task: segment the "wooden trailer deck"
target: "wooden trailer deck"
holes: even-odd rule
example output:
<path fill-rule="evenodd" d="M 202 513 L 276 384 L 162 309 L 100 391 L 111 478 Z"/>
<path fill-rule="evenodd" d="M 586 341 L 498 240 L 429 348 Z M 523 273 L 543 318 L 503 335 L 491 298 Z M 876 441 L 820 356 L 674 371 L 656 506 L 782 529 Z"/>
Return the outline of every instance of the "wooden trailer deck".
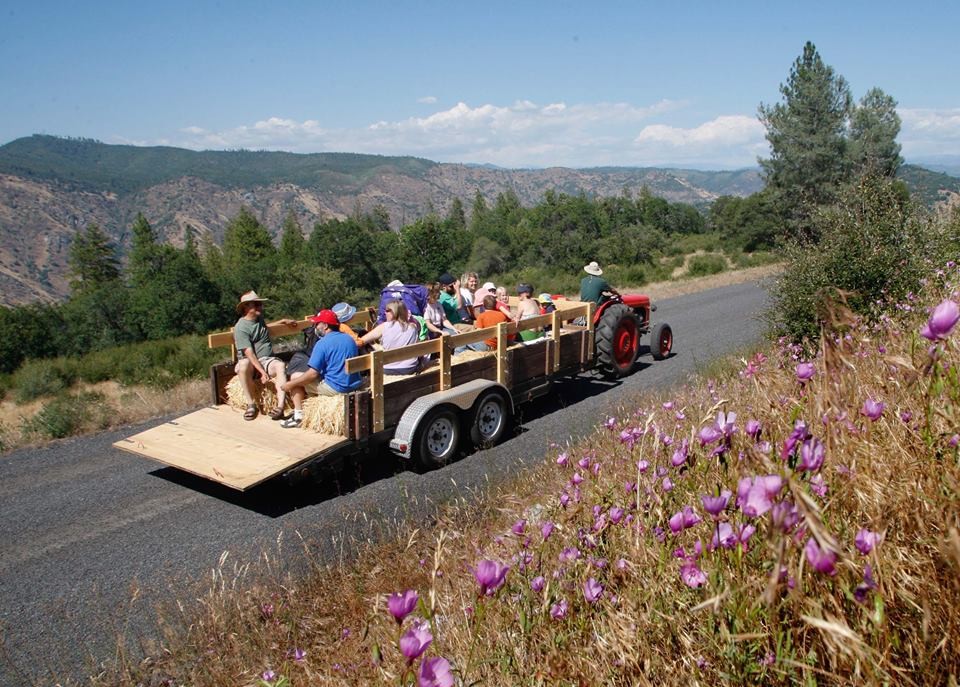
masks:
<path fill-rule="evenodd" d="M 431 393 L 448 390 L 474 379 L 489 379 L 509 390 L 517 404 L 543 393 L 557 374 L 572 374 L 593 366 L 593 303 L 559 302 L 557 312 L 516 323 L 504 323 L 493 328 L 438 338 L 387 351 L 377 351 L 350 359 L 347 370 L 365 374 L 367 384 L 359 391 L 343 396 L 344 436 L 326 434 L 308 430 L 290 430 L 262 415 L 253 421 L 243 421 L 242 412 L 226 404 L 226 384 L 234 375 L 232 362 L 215 365 L 211 371 L 211 392 L 215 404 L 114 443 L 115 447 L 243 491 L 319 457 L 340 451 L 362 450 L 369 438 L 388 439 L 406 409 L 414 400 Z M 383 365 L 416 356 L 436 354 L 437 363 L 415 376 L 384 380 Z M 482 357 L 459 362 L 453 354 L 454 348 L 496 337 L 497 349 Z M 525 344 L 508 345 L 508 336 L 524 329 L 536 329 L 551 327 L 542 339 Z M 311 323 L 304 319 L 292 325 L 269 324 L 272 337 L 295 334 Z M 209 335 L 210 347 L 232 346 L 231 331 Z M 583 318 L 584 327 L 571 324 L 577 318 Z"/>

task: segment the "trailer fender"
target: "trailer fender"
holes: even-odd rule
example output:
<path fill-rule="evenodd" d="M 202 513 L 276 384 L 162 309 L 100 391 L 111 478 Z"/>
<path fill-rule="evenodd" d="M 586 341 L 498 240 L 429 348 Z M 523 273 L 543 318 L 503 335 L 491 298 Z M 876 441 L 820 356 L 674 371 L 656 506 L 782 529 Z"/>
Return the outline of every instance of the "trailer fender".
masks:
<path fill-rule="evenodd" d="M 482 393 L 492 388 L 500 389 L 508 401 L 510 414 L 514 412 L 512 394 L 502 385 L 492 380 L 475 379 L 447 390 L 435 392 L 419 398 L 408 406 L 402 415 L 389 445 L 392 451 L 405 458 L 411 458 L 414 439 L 420 422 L 434 408 L 441 405 L 454 406 L 462 411 L 470 409 Z"/>

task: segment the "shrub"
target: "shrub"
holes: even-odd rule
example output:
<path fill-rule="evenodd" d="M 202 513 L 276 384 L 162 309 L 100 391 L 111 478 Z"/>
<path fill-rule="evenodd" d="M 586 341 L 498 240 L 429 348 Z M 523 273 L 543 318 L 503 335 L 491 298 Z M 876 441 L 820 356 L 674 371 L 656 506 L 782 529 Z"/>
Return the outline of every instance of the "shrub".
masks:
<path fill-rule="evenodd" d="M 39 412 L 23 424 L 23 433 L 51 439 L 63 438 L 75 434 L 88 427 L 99 429 L 107 428 L 112 410 L 101 393 L 86 392 L 79 394 L 64 394 L 44 404 Z"/>
<path fill-rule="evenodd" d="M 722 272 L 727 269 L 727 262 L 725 257 L 719 254 L 712 254 L 697 255 L 690 258 L 687 271 L 687 276 L 694 277 L 706 276 Z"/>
<path fill-rule="evenodd" d="M 832 297 L 842 299 L 855 313 L 869 315 L 881 303 L 899 299 L 920 288 L 923 275 L 932 269 L 932 265 L 956 256 L 960 246 L 956 231 L 958 214 L 951 221 L 934 217 L 903 199 L 895 183 L 888 180 L 865 179 L 855 188 L 848 191 L 842 205 L 822 211 L 814 220 L 820 239 L 816 245 L 793 243 L 786 247 L 787 268 L 773 288 L 773 306 L 766 317 L 774 335 L 788 337 L 795 341 L 814 338 L 818 335 L 825 302 Z"/>
<path fill-rule="evenodd" d="M 728 253 L 728 257 L 735 267 L 735 268 L 740 269 L 750 268 L 775 263 L 783 258 L 779 254 L 769 251 L 757 251 L 750 253 L 736 251 Z"/>
<path fill-rule="evenodd" d="M 23 364 L 12 377 L 11 382 L 16 389 L 15 399 L 17 403 L 26 403 L 39 398 L 56 394 L 70 387 L 76 379 L 76 373 L 72 366 L 63 359 L 58 359 L 53 361 L 46 360 L 30 361 Z"/>

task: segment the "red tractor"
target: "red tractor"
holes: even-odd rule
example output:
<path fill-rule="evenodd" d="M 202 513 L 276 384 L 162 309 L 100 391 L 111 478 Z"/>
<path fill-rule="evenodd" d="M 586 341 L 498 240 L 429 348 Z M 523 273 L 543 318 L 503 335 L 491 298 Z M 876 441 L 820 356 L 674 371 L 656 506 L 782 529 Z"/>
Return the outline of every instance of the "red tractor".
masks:
<path fill-rule="evenodd" d="M 655 309 L 648 296 L 636 294 L 626 294 L 608 298 L 599 305 L 594 315 L 596 356 L 598 365 L 606 375 L 612 378 L 619 378 L 630 373 L 639 352 L 641 335 L 651 333 L 650 350 L 654 359 L 661 360 L 667 357 L 672 349 L 673 337 L 670 325 L 662 321 L 651 329 L 650 314 Z"/>

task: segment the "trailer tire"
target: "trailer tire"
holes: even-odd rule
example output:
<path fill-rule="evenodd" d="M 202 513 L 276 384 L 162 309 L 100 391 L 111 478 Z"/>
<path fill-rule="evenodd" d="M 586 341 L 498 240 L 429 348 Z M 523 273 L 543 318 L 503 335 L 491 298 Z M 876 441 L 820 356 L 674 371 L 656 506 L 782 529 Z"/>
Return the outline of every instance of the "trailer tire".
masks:
<path fill-rule="evenodd" d="M 500 390 L 491 390 L 486 392 L 476 401 L 470 414 L 470 438 L 474 446 L 481 448 L 487 448 L 495 445 L 502 439 L 508 429 L 510 422 L 509 402 Z"/>
<path fill-rule="evenodd" d="M 640 334 L 637 315 L 625 304 L 615 304 L 605 310 L 596 326 L 595 336 L 597 357 L 604 374 L 612 378 L 620 378 L 632 372 L 639 350 Z"/>
<path fill-rule="evenodd" d="M 438 406 L 430 411 L 419 423 L 414 439 L 414 447 L 420 466 L 425 469 L 432 469 L 441 467 L 451 461 L 457 453 L 460 439 L 460 419 L 457 412 L 449 406 Z"/>
<path fill-rule="evenodd" d="M 672 328 L 666 323 L 659 323 L 653 330 L 651 334 L 650 344 L 650 348 L 652 356 L 655 360 L 663 360 L 669 356 L 672 350 L 673 341 Z"/>

